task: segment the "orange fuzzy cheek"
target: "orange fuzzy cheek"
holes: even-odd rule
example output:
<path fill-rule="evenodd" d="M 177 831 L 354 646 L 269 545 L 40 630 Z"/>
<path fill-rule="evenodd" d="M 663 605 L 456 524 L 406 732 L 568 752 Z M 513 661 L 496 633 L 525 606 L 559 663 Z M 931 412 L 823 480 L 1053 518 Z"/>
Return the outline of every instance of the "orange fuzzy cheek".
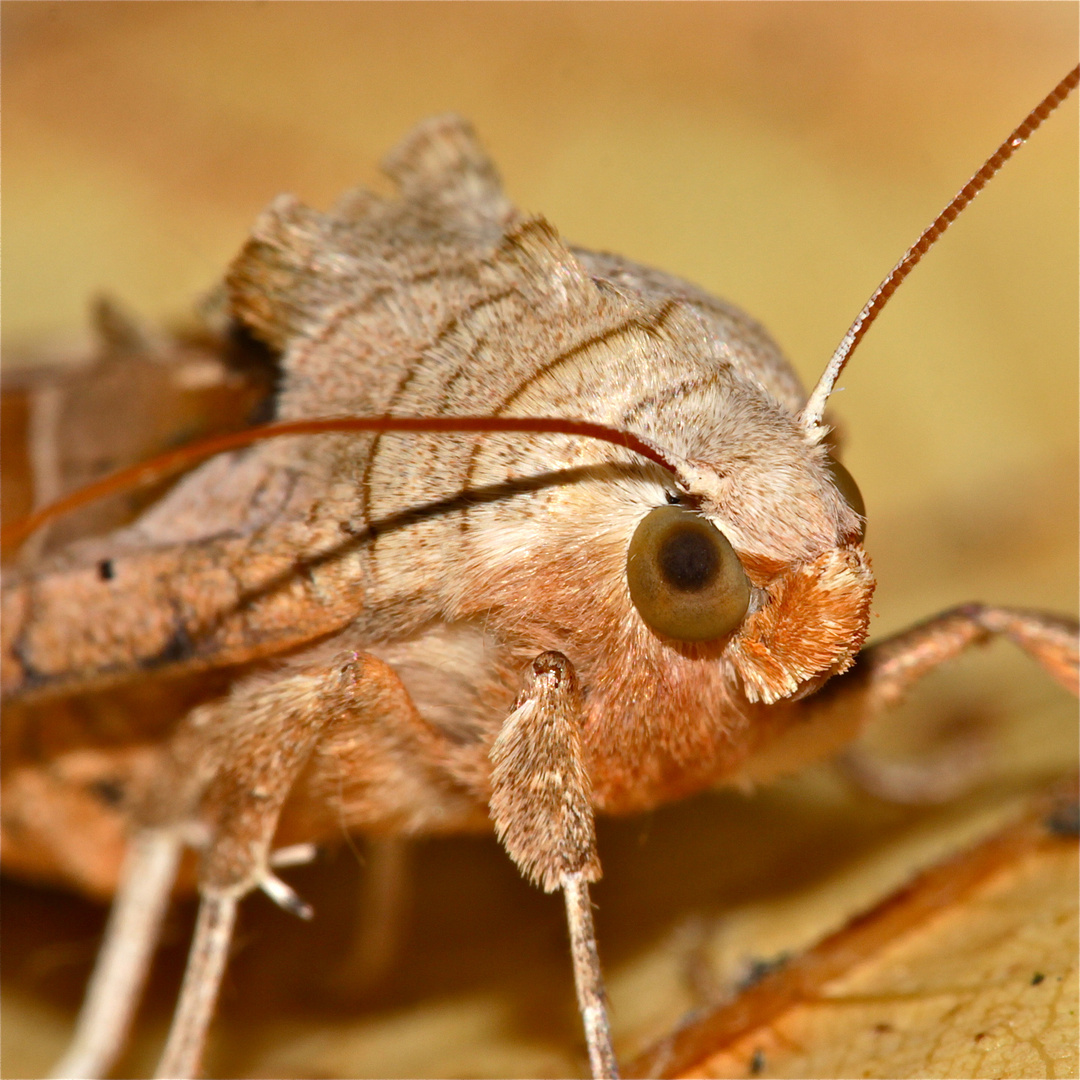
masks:
<path fill-rule="evenodd" d="M 828 670 L 845 671 L 867 636 L 874 581 L 868 558 L 859 546 L 832 550 L 781 575 L 769 584 L 769 603 L 749 617 L 731 647 L 731 657 L 749 700 L 770 703 L 794 694 L 802 683 Z"/>

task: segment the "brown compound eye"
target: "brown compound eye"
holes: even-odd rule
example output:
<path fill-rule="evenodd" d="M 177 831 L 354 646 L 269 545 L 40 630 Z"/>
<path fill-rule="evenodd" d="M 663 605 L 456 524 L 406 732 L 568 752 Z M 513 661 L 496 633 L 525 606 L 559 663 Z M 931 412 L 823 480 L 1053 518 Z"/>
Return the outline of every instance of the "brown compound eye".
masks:
<path fill-rule="evenodd" d="M 631 540 L 627 558 L 627 578 L 631 598 L 643 620 L 653 631 L 687 642 L 705 641 L 725 636 L 739 626 L 749 606 L 751 588 L 740 561 L 726 538 L 707 520 L 686 507 L 671 505 L 653 509 L 639 524 Z"/>
<path fill-rule="evenodd" d="M 835 486 L 846 503 L 861 519 L 858 537 L 860 543 L 864 540 L 866 533 L 866 512 L 864 500 L 854 479 L 848 470 L 837 460 L 830 455 L 827 461 L 827 468 Z"/>

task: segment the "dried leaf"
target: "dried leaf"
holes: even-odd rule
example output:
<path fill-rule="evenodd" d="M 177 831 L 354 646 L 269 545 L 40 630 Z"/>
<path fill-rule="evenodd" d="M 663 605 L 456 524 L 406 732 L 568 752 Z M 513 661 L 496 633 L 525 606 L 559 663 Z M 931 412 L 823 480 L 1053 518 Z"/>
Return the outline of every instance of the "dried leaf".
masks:
<path fill-rule="evenodd" d="M 754 1076 L 1065 1076 L 1076 1074 L 1079 1025 L 1077 1013 L 1077 854 L 1075 835 L 1063 837 L 1052 826 L 1055 799 L 1036 798 L 1023 817 L 968 850 L 931 869 L 803 955 L 793 958 L 729 1003 L 689 1023 L 636 1060 L 627 1075 L 707 1077 Z"/>

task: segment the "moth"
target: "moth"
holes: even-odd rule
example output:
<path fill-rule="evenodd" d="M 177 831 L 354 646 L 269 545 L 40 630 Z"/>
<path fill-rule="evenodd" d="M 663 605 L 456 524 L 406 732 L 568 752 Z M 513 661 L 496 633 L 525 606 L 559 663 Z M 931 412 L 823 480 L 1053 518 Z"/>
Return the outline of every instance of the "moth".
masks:
<path fill-rule="evenodd" d="M 967 604 L 865 650 L 873 588 L 861 497 L 832 445 L 823 410 L 840 370 L 880 303 L 876 294 L 809 396 L 764 330 L 737 309 L 666 273 L 567 246 L 544 219 L 525 217 L 504 197 L 494 169 L 466 122 L 445 116 L 418 126 L 386 160 L 396 198 L 352 191 L 324 215 L 282 196 L 265 211 L 226 276 L 224 341 L 236 339 L 271 372 L 270 411 L 278 426 L 228 445 L 140 513 L 133 524 L 25 561 L 4 578 L 2 661 L 5 699 L 31 701 L 159 674 L 215 673 L 219 689 L 158 738 L 67 764 L 86 790 L 119 807 L 130 828 L 113 912 L 72 1049 L 56 1069 L 61 1076 L 105 1074 L 122 1046 L 186 849 L 199 852 L 200 911 L 184 984 L 159 1075 L 197 1075 L 240 900 L 257 888 L 301 915 L 305 905 L 274 872 L 302 846 L 335 839 L 345 830 L 410 836 L 492 829 L 528 880 L 565 896 L 573 965 L 593 1076 L 616 1076 L 587 886 L 600 876 L 593 814 L 634 814 L 725 780 L 762 781 L 840 752 L 867 721 L 927 672 L 987 636 L 1004 634 L 1075 693 L 1078 659 L 1075 621 L 1037 612 Z M 32 765 L 5 822 L 34 826 Z M 880 292 L 886 297 L 942 225 L 936 222 Z M 1078 81 L 1074 71 L 1024 124 L 1032 128 Z"/>

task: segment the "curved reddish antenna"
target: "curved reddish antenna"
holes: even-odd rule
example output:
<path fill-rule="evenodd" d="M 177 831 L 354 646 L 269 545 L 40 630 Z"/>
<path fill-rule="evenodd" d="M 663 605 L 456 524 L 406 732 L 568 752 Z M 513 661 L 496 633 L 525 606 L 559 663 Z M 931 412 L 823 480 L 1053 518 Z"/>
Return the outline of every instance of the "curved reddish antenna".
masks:
<path fill-rule="evenodd" d="M 241 448 L 271 438 L 329 433 L 392 432 L 460 433 L 465 432 L 518 433 L 549 433 L 588 437 L 626 448 L 675 474 L 677 468 L 659 449 L 634 434 L 588 421 L 535 417 L 487 417 L 483 416 L 399 417 L 343 417 L 281 422 L 211 437 L 161 454 L 139 464 L 120 470 L 22 518 L 0 529 L 0 544 L 5 549 L 20 544 L 44 524 L 102 497 L 152 484 L 216 454 Z"/>
<path fill-rule="evenodd" d="M 212 437 L 162 454 L 143 463 L 119 471 L 0 529 L 0 547 L 16 546 L 44 524 L 100 498 L 156 482 L 214 455 L 275 437 L 330 433 L 407 431 L 437 433 L 489 432 L 566 434 L 598 439 L 631 450 L 677 476 L 677 466 L 658 448 L 631 433 L 585 421 L 563 419 L 466 416 L 436 417 L 348 417 L 290 421 Z M 988 181 L 1080 82 L 1080 66 L 1072 70 L 1035 108 L 940 213 L 879 286 L 838 346 L 799 417 L 807 429 L 819 425 L 825 403 L 856 345 L 904 278 Z"/>
<path fill-rule="evenodd" d="M 880 284 L 846 333 L 827 365 L 800 415 L 801 423 L 810 430 L 820 424 L 826 402 L 840 375 L 858 344 L 891 296 L 923 256 L 1004 164 L 1041 124 L 1068 96 L 1080 81 L 1079 64 L 1035 107 L 924 231 Z"/>

